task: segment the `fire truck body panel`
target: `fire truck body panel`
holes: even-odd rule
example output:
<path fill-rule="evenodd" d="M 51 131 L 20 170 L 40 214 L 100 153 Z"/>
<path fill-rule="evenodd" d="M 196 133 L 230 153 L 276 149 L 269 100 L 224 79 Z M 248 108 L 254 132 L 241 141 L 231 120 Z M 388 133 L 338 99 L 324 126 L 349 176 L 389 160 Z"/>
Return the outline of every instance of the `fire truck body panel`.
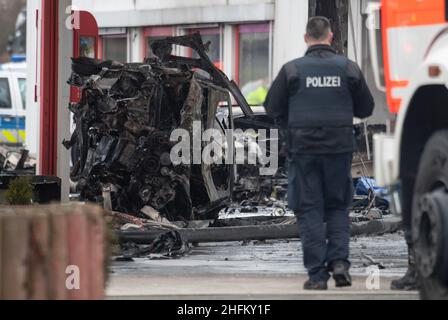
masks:
<path fill-rule="evenodd" d="M 424 59 L 427 50 L 430 46 L 434 38 L 439 32 L 445 28 L 446 24 L 444 13 L 445 4 L 443 0 L 387 0 L 382 3 L 381 22 L 383 27 L 383 39 L 385 78 L 388 102 L 391 112 L 398 113 L 403 97 L 406 93 L 406 89 L 412 76 L 416 69 Z"/>
<path fill-rule="evenodd" d="M 400 163 L 407 160 L 401 157 L 403 134 L 408 124 L 407 120 L 412 121 L 412 119 L 408 117 L 410 109 L 422 88 L 426 88 L 427 95 L 433 90 L 440 91 L 440 89 L 434 89 L 443 86 L 448 88 L 448 31 L 444 36 L 439 39 L 435 45 L 433 45 L 427 56 L 419 66 L 410 79 L 407 86 L 400 91 L 400 106 L 393 136 L 375 136 L 376 163 L 375 172 L 379 184 L 383 186 L 391 186 L 399 180 L 400 176 Z M 429 69 L 435 67 L 439 68 L 439 76 L 430 76 Z M 414 132 L 420 128 L 413 127 Z M 426 108 L 428 106 L 421 106 Z"/>
<path fill-rule="evenodd" d="M 415 103 L 416 97 L 421 93 L 421 88 L 426 88 L 426 92 L 431 92 L 431 87 L 440 92 L 439 86 L 448 87 L 448 24 L 445 20 L 445 0 L 383 0 L 381 7 L 381 21 L 383 28 L 383 40 L 384 82 L 390 112 L 398 114 L 393 134 L 379 136 L 375 137 L 376 164 L 375 173 L 379 184 L 383 186 L 390 186 L 396 183 L 400 177 L 400 168 L 402 149 L 403 135 L 408 123 L 410 110 Z M 438 76 L 430 76 L 429 68 L 438 67 L 440 71 Z M 419 129 L 415 126 L 414 131 Z"/>
<path fill-rule="evenodd" d="M 416 263 L 420 277 L 420 292 L 423 299 L 448 299 L 448 0 L 383 0 L 380 6 L 372 5 L 370 21 L 375 21 L 375 16 L 381 9 L 382 49 L 382 56 L 384 63 L 384 72 L 380 71 L 380 64 L 377 53 L 377 44 L 374 31 L 369 33 L 372 44 L 372 64 L 378 68 L 375 73 L 376 83 L 381 85 L 383 80 L 389 106 L 391 112 L 397 114 L 396 122 L 391 125 L 389 134 L 378 135 L 374 137 L 375 160 L 375 173 L 378 184 L 389 187 L 392 195 L 392 208 L 403 217 L 404 226 L 412 232 L 412 245 L 415 249 Z M 380 77 L 384 73 L 384 79 Z"/>

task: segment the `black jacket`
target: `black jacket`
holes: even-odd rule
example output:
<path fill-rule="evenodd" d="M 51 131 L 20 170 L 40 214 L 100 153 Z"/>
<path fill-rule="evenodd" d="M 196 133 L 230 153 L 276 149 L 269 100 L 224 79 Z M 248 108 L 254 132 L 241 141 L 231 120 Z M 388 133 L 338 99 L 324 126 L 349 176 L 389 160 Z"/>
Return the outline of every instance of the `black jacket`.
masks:
<path fill-rule="evenodd" d="M 352 126 L 347 127 L 329 126 L 327 123 L 310 128 L 294 128 L 288 127 L 289 102 L 291 97 L 293 97 L 300 88 L 299 75 L 293 77 L 287 64 L 282 69 L 272 85 L 264 105 L 269 116 L 284 128 L 288 127 L 288 149 L 290 154 L 336 154 L 336 153 L 352 152 L 356 149 Z M 358 118 L 366 118 L 372 115 L 374 109 L 374 100 L 360 69 L 357 64 L 349 60 L 347 65 L 347 81 L 353 102 L 353 115 Z M 331 47 L 326 45 L 316 45 L 309 48 L 306 54 L 319 59 L 327 59 L 336 56 L 336 51 Z"/>

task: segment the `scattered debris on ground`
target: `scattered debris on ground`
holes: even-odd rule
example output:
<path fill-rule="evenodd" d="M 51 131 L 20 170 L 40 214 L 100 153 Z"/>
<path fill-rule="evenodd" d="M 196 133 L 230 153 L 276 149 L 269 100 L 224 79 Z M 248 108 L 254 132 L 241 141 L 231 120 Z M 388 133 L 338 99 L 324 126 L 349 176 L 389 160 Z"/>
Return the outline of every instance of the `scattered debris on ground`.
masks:
<path fill-rule="evenodd" d="M 215 276 L 219 274 L 223 275 L 257 275 L 261 277 L 269 275 L 288 277 L 295 274 L 306 274 L 306 270 L 303 265 L 303 254 L 300 240 L 278 240 L 208 243 L 203 243 L 191 247 L 190 253 L 180 259 L 150 261 L 146 258 L 135 258 L 132 263 L 120 262 L 112 262 L 112 268 L 115 276 L 124 275 L 146 276 L 150 274 L 153 276 L 158 275 L 162 277 L 179 275 L 181 277 L 210 275 Z M 360 276 L 364 281 L 371 273 L 372 264 L 362 256 L 366 254 L 372 259 L 386 268 L 381 270 L 381 279 L 386 279 L 390 277 L 401 277 L 406 271 L 408 263 L 408 254 L 403 232 L 378 236 L 361 236 L 353 237 L 350 242 L 350 259 L 352 263 L 351 272 L 353 276 Z M 380 287 L 387 290 L 388 285 Z"/>
<path fill-rule="evenodd" d="M 61 182 L 60 178 L 53 176 L 36 176 L 36 166 L 37 162 L 35 158 L 30 155 L 28 150 L 16 147 L 4 146 L 0 146 L 0 204 L 6 204 L 5 194 L 10 185 L 10 182 L 22 177 L 28 177 L 33 190 L 33 203 L 46 204 L 61 200 Z"/>
<path fill-rule="evenodd" d="M 366 254 L 362 254 L 362 258 L 366 260 L 367 262 L 362 265 L 366 267 L 372 266 L 376 266 L 380 269 L 383 270 L 387 268 L 380 262 L 375 261 L 372 257 Z"/>
<path fill-rule="evenodd" d="M 390 201 L 386 189 L 378 187 L 374 179 L 366 177 L 362 177 L 354 179 L 355 191 L 355 195 L 351 210 L 351 218 L 353 222 L 370 221 L 383 219 L 383 217 L 391 214 L 390 209 Z"/>
<path fill-rule="evenodd" d="M 145 257 L 151 259 L 169 259 L 183 256 L 189 253 L 190 249 L 189 244 L 178 231 L 170 231 L 161 234 L 149 245 L 140 246 L 130 242 L 125 243 L 121 245 L 121 255 L 115 260 L 120 261 L 132 261 L 133 258 Z"/>
<path fill-rule="evenodd" d="M 271 203 L 263 206 L 255 200 L 245 200 L 240 203 L 232 205 L 222 210 L 216 219 L 197 221 L 171 221 L 163 220 L 158 213 L 152 209 L 146 208 L 149 213 L 145 218 L 138 218 L 117 213 L 112 214 L 117 225 L 117 234 L 120 244 L 127 246 L 130 242 L 134 245 L 148 245 L 164 234 L 174 231 L 178 232 L 185 240 L 191 243 L 217 242 L 240 241 L 244 243 L 248 241 L 260 241 L 280 239 L 295 239 L 300 237 L 295 216 L 287 207 L 286 197 L 281 200 L 271 197 Z M 351 212 L 351 236 L 370 235 L 370 236 L 397 232 L 401 228 L 401 220 L 391 215 L 389 209 L 389 203 L 383 189 L 376 187 L 374 180 L 362 177 L 353 180 L 356 192 Z M 366 266 L 375 265 L 381 268 L 385 267 L 366 257 L 363 257 Z"/>
<path fill-rule="evenodd" d="M 0 173 L 9 173 L 26 174 L 31 175 L 35 174 L 37 160 L 33 157 L 30 157 L 28 150 L 24 149 L 13 148 L 9 148 L 5 146 L 0 146 Z"/>
<path fill-rule="evenodd" d="M 167 257 L 180 256 L 188 252 L 188 243 L 211 241 L 242 241 L 293 238 L 298 234 L 295 216 L 287 207 L 287 164 L 284 137 L 280 133 L 278 155 L 280 168 L 274 176 L 260 176 L 260 165 L 232 165 L 172 164 L 171 149 L 179 142 L 169 139 L 175 129 L 184 129 L 194 138 L 194 120 L 202 123 L 201 132 L 211 128 L 240 129 L 234 137 L 235 145 L 225 150 L 256 150 L 265 154 L 272 154 L 270 129 L 281 129 L 262 111 L 255 112 L 250 108 L 237 86 L 212 64 L 206 53 L 208 49 L 198 34 L 189 36 L 171 37 L 156 41 L 151 45 L 156 58 L 147 59 L 144 63 L 123 64 L 111 61 L 101 61 L 85 58 L 73 58 L 73 72 L 68 84 L 81 89 L 81 101 L 70 105 L 76 126 L 73 136 L 63 144 L 76 155 L 71 177 L 80 195 L 80 200 L 100 203 L 111 212 L 113 226 L 120 238 L 124 260 L 138 256 Z M 373 179 L 368 178 L 364 153 L 370 158 L 370 145 L 367 137 L 365 150 L 360 150 L 358 157 L 360 175 L 353 180 L 356 193 L 351 210 L 352 234 L 372 234 L 397 230 L 399 223 L 389 216 L 389 203 L 382 189 L 377 187 Z M 170 52 L 178 45 L 189 47 L 199 54 L 197 59 L 174 56 Z M 258 150 L 256 131 L 264 128 L 268 131 L 266 150 Z M 233 118 L 232 96 L 241 113 Z M 20 166 L 21 160 L 17 160 L 16 165 Z"/>

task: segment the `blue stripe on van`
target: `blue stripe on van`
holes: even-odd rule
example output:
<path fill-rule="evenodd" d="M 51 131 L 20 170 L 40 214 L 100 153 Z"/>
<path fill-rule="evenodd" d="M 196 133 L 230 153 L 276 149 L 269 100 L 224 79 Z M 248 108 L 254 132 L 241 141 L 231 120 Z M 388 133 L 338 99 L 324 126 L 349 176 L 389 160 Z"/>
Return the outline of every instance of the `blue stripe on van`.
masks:
<path fill-rule="evenodd" d="M 25 130 L 25 117 L 19 117 L 3 115 L 1 116 L 0 117 L 0 130 Z"/>

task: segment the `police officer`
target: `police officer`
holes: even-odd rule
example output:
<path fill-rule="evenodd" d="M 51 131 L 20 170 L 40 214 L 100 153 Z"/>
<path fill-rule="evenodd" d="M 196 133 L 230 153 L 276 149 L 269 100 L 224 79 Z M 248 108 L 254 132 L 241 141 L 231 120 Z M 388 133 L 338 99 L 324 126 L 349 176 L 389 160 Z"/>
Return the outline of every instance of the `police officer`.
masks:
<path fill-rule="evenodd" d="M 305 56 L 284 65 L 269 92 L 265 105 L 268 114 L 284 127 L 288 127 L 288 142 L 289 164 L 288 172 L 289 182 L 288 196 L 289 206 L 297 215 L 304 256 L 304 264 L 308 271 L 309 279 L 304 285 L 305 290 L 326 290 L 328 281 L 332 272 L 337 287 L 351 286 L 349 254 L 349 209 L 353 196 L 353 184 L 351 176 L 352 159 L 355 148 L 355 140 L 353 130 L 353 117 L 364 118 L 371 116 L 374 108 L 374 100 L 364 78 L 357 64 L 337 54 L 331 46 L 333 35 L 329 20 L 324 17 L 314 17 L 308 21 L 305 38 L 308 48 Z"/>

